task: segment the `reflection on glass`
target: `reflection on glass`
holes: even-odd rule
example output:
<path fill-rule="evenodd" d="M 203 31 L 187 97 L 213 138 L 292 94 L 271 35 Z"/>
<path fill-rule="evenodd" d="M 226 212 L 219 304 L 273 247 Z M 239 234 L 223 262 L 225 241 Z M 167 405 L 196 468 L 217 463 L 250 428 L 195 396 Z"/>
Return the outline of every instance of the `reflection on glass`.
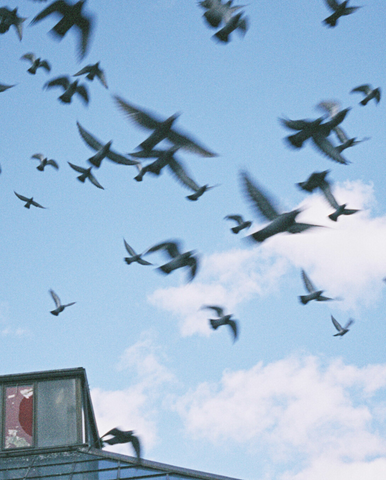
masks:
<path fill-rule="evenodd" d="M 19 448 L 32 446 L 33 442 L 33 386 L 19 386 L 7 387 L 5 393 L 5 440 L 4 448 Z"/>

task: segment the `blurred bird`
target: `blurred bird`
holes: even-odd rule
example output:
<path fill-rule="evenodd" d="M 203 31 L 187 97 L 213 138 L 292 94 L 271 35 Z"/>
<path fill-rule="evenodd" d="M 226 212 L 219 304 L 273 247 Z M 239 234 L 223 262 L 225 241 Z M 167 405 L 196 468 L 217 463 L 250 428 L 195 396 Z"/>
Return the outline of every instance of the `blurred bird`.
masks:
<path fill-rule="evenodd" d="M 229 36 L 234 30 L 238 29 L 242 35 L 245 35 L 248 28 L 247 17 L 242 18 L 243 12 L 235 15 L 229 18 L 224 27 L 217 32 L 213 37 L 224 43 L 229 43 Z"/>
<path fill-rule="evenodd" d="M 225 219 L 234 220 L 237 222 L 237 226 L 231 228 L 231 231 L 236 234 L 237 234 L 242 230 L 248 228 L 252 225 L 252 221 L 244 221 L 242 216 L 240 215 L 228 215 L 223 218 Z"/>
<path fill-rule="evenodd" d="M 334 336 L 342 336 L 346 334 L 349 330 L 349 328 L 354 322 L 354 320 L 353 319 L 349 319 L 345 326 L 343 328 L 336 319 L 331 315 L 332 322 L 337 330 L 338 330 L 338 334 L 334 334 Z"/>
<path fill-rule="evenodd" d="M 76 93 L 78 93 L 80 97 L 85 104 L 88 104 L 89 100 L 88 91 L 84 85 L 78 85 L 78 79 L 71 83 L 68 76 L 61 76 L 47 82 L 43 87 L 45 89 L 51 88 L 57 86 L 61 86 L 65 91 L 58 99 L 63 103 L 71 103 L 73 95 Z"/>
<path fill-rule="evenodd" d="M 312 192 L 317 188 L 321 188 L 324 184 L 325 179 L 326 175 L 330 172 L 330 170 L 326 170 L 322 172 L 315 172 L 310 175 L 308 179 L 304 182 L 300 182 L 296 184 L 298 187 L 308 192 Z"/>
<path fill-rule="evenodd" d="M 140 144 L 141 148 L 146 151 L 151 151 L 158 143 L 167 138 L 172 143 L 180 148 L 205 157 L 213 157 L 218 155 L 199 145 L 196 141 L 189 137 L 172 128 L 173 123 L 180 114 L 175 114 L 164 121 L 156 118 L 153 114 L 140 109 L 128 103 L 118 96 L 114 96 L 114 100 L 118 106 L 128 118 L 140 126 L 154 131 L 145 141 Z"/>
<path fill-rule="evenodd" d="M 281 214 L 273 207 L 272 203 L 250 179 L 246 172 L 241 172 L 242 187 L 246 195 L 251 202 L 255 210 L 266 219 L 270 221 L 269 225 L 262 229 L 248 236 L 257 242 L 262 242 L 268 238 L 280 232 L 299 233 L 313 227 L 319 227 L 315 225 L 303 223 L 297 223 L 295 219 L 302 210 L 298 209 Z"/>
<path fill-rule="evenodd" d="M 39 164 L 36 168 L 40 171 L 44 171 L 44 168 L 48 165 L 50 165 L 57 170 L 59 169 L 59 166 L 55 160 L 51 159 L 50 160 L 42 154 L 41 153 L 37 153 L 30 157 L 36 160 L 37 158 L 40 162 Z"/>
<path fill-rule="evenodd" d="M 125 262 L 129 265 L 134 262 L 136 262 L 142 265 L 152 265 L 151 263 L 143 259 L 142 258 L 142 254 L 137 254 L 131 246 L 127 243 L 125 239 L 124 240 L 124 244 L 127 251 L 131 256 L 130 257 L 126 257 L 124 258 Z"/>
<path fill-rule="evenodd" d="M 330 27 L 335 27 L 340 17 L 354 13 L 357 9 L 362 8 L 358 6 L 352 7 L 348 7 L 349 0 L 346 0 L 339 3 L 335 0 L 325 0 L 327 5 L 334 13 L 330 16 L 323 20 L 323 23 Z"/>
<path fill-rule="evenodd" d="M 6 90 L 15 86 L 16 85 L 10 85 L 0 84 L 0 92 L 6 91 Z"/>
<path fill-rule="evenodd" d="M 219 327 L 223 325 L 228 325 L 232 331 L 234 343 L 237 339 L 238 335 L 238 326 L 236 321 L 231 318 L 233 314 L 224 315 L 224 311 L 222 307 L 218 306 L 213 306 L 205 305 L 200 308 L 203 309 L 210 309 L 214 310 L 217 314 L 219 318 L 215 319 L 209 319 L 210 324 L 213 329 L 217 329 Z"/>
<path fill-rule="evenodd" d="M 98 62 L 92 65 L 87 65 L 74 75 L 75 76 L 79 76 L 85 74 L 87 74 L 85 78 L 90 81 L 93 81 L 96 76 L 107 90 L 109 88 L 108 87 L 104 71 L 100 69 L 99 64 L 101 62 Z"/>
<path fill-rule="evenodd" d="M 140 460 L 141 455 L 141 451 L 140 442 L 138 437 L 134 435 L 134 430 L 127 431 L 123 431 L 118 428 L 114 428 L 110 430 L 100 438 L 101 441 L 110 445 L 125 443 L 131 443 L 135 451 L 138 460 Z M 110 435 L 112 437 L 106 440 L 105 437 Z"/>
<path fill-rule="evenodd" d="M 27 71 L 31 74 L 36 74 L 37 69 L 41 67 L 42 68 L 43 68 L 48 72 L 50 72 L 51 68 L 50 64 L 45 60 L 41 60 L 41 58 L 37 58 L 34 53 L 30 52 L 25 54 L 20 58 L 31 62 L 31 66 Z"/>
<path fill-rule="evenodd" d="M 300 302 L 305 305 L 310 301 L 314 300 L 319 301 L 326 301 L 333 300 L 332 298 L 326 297 L 322 295 L 323 291 L 324 290 L 316 290 L 316 289 L 307 275 L 303 269 L 301 272 L 303 281 L 306 288 L 306 290 L 310 293 L 307 295 L 299 296 Z"/>
<path fill-rule="evenodd" d="M 232 1 L 230 0 L 223 4 L 221 0 L 217 0 L 205 4 L 210 6 L 205 7 L 201 2 L 201 6 L 207 9 L 203 16 L 210 27 L 217 28 L 222 22 L 227 23 L 231 18 L 233 13 L 240 9 L 244 7 L 244 5 L 240 6 L 232 6 Z"/>
<path fill-rule="evenodd" d="M 47 207 L 44 207 L 35 201 L 34 202 L 33 197 L 29 198 L 26 197 L 21 195 L 14 191 L 15 195 L 21 200 L 26 202 L 27 203 L 23 206 L 28 209 L 29 209 L 31 205 L 32 205 L 36 207 L 45 209 Z"/>
<path fill-rule="evenodd" d="M 64 305 L 62 305 L 60 300 L 57 294 L 51 289 L 49 291 L 56 305 L 56 309 L 55 309 L 52 311 L 50 313 L 56 316 L 57 316 L 67 307 L 75 304 L 77 302 L 72 302 L 68 304 Z"/>
<path fill-rule="evenodd" d="M 17 15 L 17 8 L 11 10 L 6 7 L 0 7 L 0 34 L 6 33 L 10 28 L 13 25 L 15 28 L 20 41 L 22 40 L 23 30 L 23 24 L 26 19 Z"/>
<path fill-rule="evenodd" d="M 72 27 L 75 27 L 80 35 L 80 42 L 78 46 L 78 55 L 81 60 L 86 54 L 89 44 L 89 40 L 92 27 L 92 20 L 90 16 L 85 16 L 82 12 L 85 0 L 81 0 L 72 5 L 65 0 L 56 0 L 37 15 L 36 15 L 29 25 L 32 25 L 40 21 L 51 14 L 58 14 L 62 16 L 62 18 L 53 28 L 51 32 L 61 40 Z"/>
<path fill-rule="evenodd" d="M 375 100 L 377 104 L 380 102 L 381 95 L 381 91 L 380 87 L 372 89 L 371 85 L 367 84 L 365 84 L 352 89 L 350 93 L 359 92 L 361 92 L 365 94 L 365 98 L 359 103 L 364 106 L 372 99 L 376 99 Z"/>
<path fill-rule="evenodd" d="M 91 171 L 93 167 L 91 167 L 87 169 L 73 164 L 69 162 L 67 163 L 76 171 L 81 173 L 82 174 L 76 178 L 83 183 L 84 183 L 87 178 L 97 187 L 101 189 L 105 189 L 104 188 L 96 179 L 91 172 Z"/>
<path fill-rule="evenodd" d="M 168 274 L 175 270 L 179 268 L 185 267 L 189 267 L 190 271 L 190 282 L 195 277 L 198 265 L 198 259 L 194 255 L 195 251 L 190 251 L 183 253 L 180 252 L 180 241 L 167 241 L 156 245 L 147 250 L 144 254 L 152 253 L 161 250 L 165 250 L 169 256 L 169 257 L 173 259 L 169 262 L 159 267 L 158 267 L 163 273 Z"/>

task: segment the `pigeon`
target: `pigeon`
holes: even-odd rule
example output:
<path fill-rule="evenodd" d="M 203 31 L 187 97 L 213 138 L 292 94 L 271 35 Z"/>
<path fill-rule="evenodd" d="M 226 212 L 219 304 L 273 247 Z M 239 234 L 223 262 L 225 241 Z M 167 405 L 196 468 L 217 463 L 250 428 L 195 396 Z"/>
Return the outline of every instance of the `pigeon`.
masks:
<path fill-rule="evenodd" d="M 125 165 L 136 165 L 140 162 L 128 158 L 111 150 L 111 141 L 104 145 L 98 140 L 89 132 L 86 130 L 77 122 L 77 126 L 80 134 L 82 138 L 88 146 L 97 151 L 97 154 L 87 160 L 97 168 L 99 168 L 103 159 L 107 158 L 115 163 Z"/>
<path fill-rule="evenodd" d="M 272 203 L 251 180 L 246 172 L 241 172 L 242 185 L 246 195 L 253 205 L 253 206 L 258 213 L 270 221 L 269 225 L 258 231 L 248 236 L 255 241 L 260 243 L 272 236 L 281 232 L 299 233 L 313 227 L 319 227 L 315 225 L 303 223 L 297 223 L 295 219 L 301 211 L 299 208 L 292 211 L 281 214 L 273 207 Z"/>
<path fill-rule="evenodd" d="M 10 85 L 0 84 L 0 92 L 2 92 L 8 90 L 8 89 L 13 87 L 16 85 Z"/>
<path fill-rule="evenodd" d="M 136 181 L 141 182 L 145 174 L 149 172 L 155 175 L 159 176 L 164 168 L 174 162 L 179 163 L 175 159 L 173 155 L 180 147 L 174 146 L 166 150 L 160 150 L 157 159 L 153 162 L 143 167 L 139 161 L 137 167 L 139 172 L 135 179 Z M 183 167 L 179 164 L 181 168 Z"/>
<path fill-rule="evenodd" d="M 126 257 L 125 256 L 124 261 L 129 265 L 134 262 L 136 262 L 142 265 L 152 265 L 151 263 L 143 259 L 141 254 L 137 254 L 133 249 L 126 241 L 124 238 L 124 244 L 127 251 L 131 256 L 130 257 Z"/>
<path fill-rule="evenodd" d="M 11 10 L 6 7 L 0 7 L 0 34 L 5 33 L 9 30 L 12 24 L 15 28 L 20 41 L 22 40 L 23 30 L 23 24 L 26 19 L 17 15 L 17 8 Z"/>
<path fill-rule="evenodd" d="M 334 13 L 330 16 L 323 20 L 323 23 L 330 27 L 335 27 L 340 17 L 354 13 L 357 9 L 362 8 L 358 6 L 352 7 L 348 7 L 349 0 L 346 0 L 339 3 L 335 0 L 325 0 L 327 5 Z"/>
<path fill-rule="evenodd" d="M 213 38 L 218 40 L 224 43 L 229 43 L 229 36 L 233 31 L 238 29 L 244 36 L 248 28 L 248 25 L 246 17 L 242 18 L 243 12 L 241 12 L 229 18 L 227 22 L 223 28 L 219 30 L 216 34 L 213 35 Z"/>
<path fill-rule="evenodd" d="M 59 166 L 55 160 L 51 159 L 50 160 L 42 154 L 40 153 L 36 153 L 30 158 L 37 159 L 41 162 L 39 164 L 36 168 L 40 171 L 44 171 L 44 168 L 48 165 L 50 165 L 57 170 L 59 169 Z"/>
<path fill-rule="evenodd" d="M 50 313 L 56 316 L 57 316 L 67 307 L 75 304 L 77 302 L 72 302 L 68 304 L 64 305 L 62 305 L 60 300 L 57 294 L 51 289 L 49 291 L 56 305 L 56 309 L 52 310 Z"/>
<path fill-rule="evenodd" d="M 326 170 L 322 172 L 315 172 L 310 175 L 308 179 L 304 182 L 300 182 L 296 184 L 298 187 L 308 192 L 312 192 L 317 188 L 321 188 L 324 184 L 325 179 L 326 175 L 330 172 L 330 170 Z"/>
<path fill-rule="evenodd" d="M 380 101 L 381 95 L 381 91 L 380 87 L 372 89 L 371 85 L 367 84 L 365 84 L 352 89 L 350 93 L 359 92 L 361 92 L 365 94 L 365 98 L 359 103 L 363 106 L 365 106 L 371 99 L 375 99 L 377 105 Z"/>
<path fill-rule="evenodd" d="M 234 234 L 238 234 L 241 230 L 248 228 L 252 225 L 252 221 L 244 221 L 242 216 L 240 215 L 228 215 L 223 218 L 226 219 L 233 220 L 237 222 L 237 226 L 231 228 L 231 230 Z"/>
<path fill-rule="evenodd" d="M 218 0 L 213 2 L 207 7 L 200 5 L 207 9 L 203 16 L 210 27 L 216 28 L 223 22 L 226 24 L 231 18 L 233 13 L 240 9 L 244 7 L 244 5 L 240 6 L 231 6 L 232 2 L 228 1 L 224 4 L 220 1 L 222 0 Z"/>
<path fill-rule="evenodd" d="M 96 179 L 91 172 L 91 171 L 93 167 L 88 168 L 88 169 L 75 165 L 69 162 L 67 163 L 76 171 L 82 174 L 77 177 L 77 179 L 83 183 L 84 183 L 87 178 L 97 187 L 101 189 L 105 189 L 104 188 Z"/>
<path fill-rule="evenodd" d="M 78 46 L 78 55 L 81 60 L 85 56 L 89 46 L 89 39 L 92 27 L 92 20 L 90 16 L 85 16 L 82 12 L 85 0 L 78 1 L 74 4 L 70 4 L 65 0 L 56 0 L 35 16 L 29 25 L 33 25 L 52 14 L 58 14 L 62 16 L 62 18 L 53 28 L 51 32 L 61 40 L 72 27 L 76 27 L 80 36 L 80 42 Z"/>
<path fill-rule="evenodd" d="M 36 207 L 45 209 L 47 207 L 44 207 L 35 201 L 34 202 L 33 197 L 29 198 L 26 197 L 21 195 L 14 191 L 15 195 L 21 200 L 26 202 L 27 203 L 23 206 L 28 209 L 29 209 L 31 205 L 32 205 Z"/>
<path fill-rule="evenodd" d="M 299 297 L 300 302 L 305 305 L 310 301 L 314 300 L 319 301 L 326 301 L 333 300 L 332 298 L 326 297 L 322 295 L 323 291 L 324 290 L 316 290 L 316 289 L 307 275 L 303 269 L 301 273 L 302 274 L 302 278 L 304 282 L 304 284 L 309 294 L 305 295 Z"/>
<path fill-rule="evenodd" d="M 30 52 L 23 55 L 21 58 L 22 59 L 30 61 L 31 65 L 31 66 L 27 71 L 31 74 L 35 75 L 38 68 L 44 68 L 47 72 L 51 72 L 51 67 L 47 60 L 41 60 L 41 58 L 37 58 L 34 53 Z"/>
<path fill-rule="evenodd" d="M 96 76 L 107 90 L 109 88 L 108 87 L 104 71 L 100 69 L 99 65 L 100 61 L 95 64 L 91 65 L 87 65 L 74 75 L 74 76 L 78 76 L 86 74 L 86 79 L 90 81 L 93 81 Z"/>
<path fill-rule="evenodd" d="M 169 274 L 173 271 L 179 268 L 185 267 L 189 267 L 190 271 L 190 281 L 193 280 L 196 274 L 198 265 L 198 260 L 196 256 L 194 256 L 195 251 L 190 251 L 183 253 L 180 252 L 180 241 L 167 241 L 158 244 L 152 247 L 145 252 L 145 254 L 151 253 L 155 252 L 159 250 L 165 250 L 170 258 L 173 260 L 159 267 L 158 267 L 164 274 Z"/>
<path fill-rule="evenodd" d="M 217 329 L 219 327 L 223 325 L 228 325 L 232 331 L 234 343 L 237 339 L 238 335 L 238 326 L 236 321 L 231 318 L 233 316 L 232 314 L 224 315 L 224 311 L 222 307 L 218 306 L 213 306 L 205 305 L 200 308 L 205 309 L 210 309 L 214 310 L 217 314 L 219 318 L 215 319 L 209 319 L 210 324 L 213 329 Z"/>
<path fill-rule="evenodd" d="M 78 93 L 80 97 L 85 104 L 88 104 L 89 100 L 88 91 L 84 85 L 78 85 L 78 79 L 71 83 L 68 76 L 61 76 L 47 82 L 46 83 L 43 88 L 51 88 L 57 86 L 61 86 L 65 91 L 58 99 L 63 103 L 71 103 L 73 95 L 76 93 Z"/>
<path fill-rule="evenodd" d="M 353 319 L 349 319 L 345 326 L 343 328 L 336 319 L 331 315 L 332 322 L 339 333 L 333 335 L 336 336 L 341 336 L 341 337 L 346 334 L 349 330 L 349 328 L 354 322 L 354 320 Z"/>
<path fill-rule="evenodd" d="M 106 443 L 112 445 L 123 443 L 131 443 L 135 451 L 138 461 L 141 456 L 141 451 L 140 442 L 137 436 L 135 436 L 133 430 L 127 431 L 123 431 L 118 428 L 113 428 L 103 435 L 100 439 L 102 443 Z M 105 437 L 110 435 L 112 437 L 106 440 Z"/>
<path fill-rule="evenodd" d="M 114 96 L 115 101 L 119 107 L 128 118 L 136 123 L 140 126 L 154 131 L 145 141 L 140 144 L 141 150 L 151 151 L 158 143 L 167 138 L 172 143 L 180 148 L 205 157 L 213 157 L 218 155 L 201 146 L 193 139 L 181 133 L 172 127 L 179 114 L 177 113 L 163 121 L 157 118 L 153 114 L 140 109 L 128 103 L 118 96 Z"/>

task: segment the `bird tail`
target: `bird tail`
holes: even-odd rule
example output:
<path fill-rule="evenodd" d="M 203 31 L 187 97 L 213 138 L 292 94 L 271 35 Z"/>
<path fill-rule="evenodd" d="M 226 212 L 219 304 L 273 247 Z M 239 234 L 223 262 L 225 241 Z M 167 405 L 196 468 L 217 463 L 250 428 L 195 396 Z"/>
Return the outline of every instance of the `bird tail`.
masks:
<path fill-rule="evenodd" d="M 72 95 L 67 93 L 66 91 L 64 94 L 62 94 L 59 98 L 62 102 L 63 103 L 71 103 L 72 97 Z"/>
<path fill-rule="evenodd" d="M 166 265 L 163 265 L 157 268 L 160 270 L 164 273 L 167 274 L 169 274 L 172 270 L 168 264 L 164 264 Z"/>
<path fill-rule="evenodd" d="M 80 175 L 76 178 L 83 183 L 84 183 L 87 177 L 87 173 L 85 173 Z"/>
<path fill-rule="evenodd" d="M 218 320 L 214 319 L 210 319 L 209 321 L 210 321 L 211 326 L 213 329 L 217 329 L 220 325 Z"/>
<path fill-rule="evenodd" d="M 368 103 L 369 100 L 366 98 L 364 98 L 361 102 L 360 100 L 360 104 L 364 106 Z"/>
<path fill-rule="evenodd" d="M 27 70 L 30 74 L 34 74 L 32 75 L 36 74 L 37 68 L 38 67 L 33 65 Z"/>
<path fill-rule="evenodd" d="M 308 303 L 309 299 L 308 300 L 307 296 L 299 296 L 299 299 L 302 304 L 306 305 Z"/>
<path fill-rule="evenodd" d="M 218 38 L 221 41 L 225 43 L 228 43 L 229 41 L 229 33 L 225 32 L 221 30 L 214 35 L 214 36 Z"/>
<path fill-rule="evenodd" d="M 236 234 L 240 232 L 241 228 L 241 226 L 236 226 L 231 228 L 232 232 Z"/>

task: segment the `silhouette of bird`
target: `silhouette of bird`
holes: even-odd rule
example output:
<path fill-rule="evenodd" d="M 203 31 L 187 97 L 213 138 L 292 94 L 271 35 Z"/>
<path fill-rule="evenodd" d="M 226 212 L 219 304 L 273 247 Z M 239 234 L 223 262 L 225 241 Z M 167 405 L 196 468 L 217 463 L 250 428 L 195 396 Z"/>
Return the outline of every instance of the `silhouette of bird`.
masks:
<path fill-rule="evenodd" d="M 316 289 L 307 275 L 303 269 L 301 272 L 303 281 L 306 288 L 306 289 L 309 293 L 310 294 L 306 295 L 299 296 L 300 302 L 305 305 L 310 301 L 314 300 L 319 301 L 326 301 L 333 300 L 332 298 L 326 297 L 322 295 L 323 291 L 324 290 L 316 290 Z"/>
<path fill-rule="evenodd" d="M 22 40 L 23 32 L 23 24 L 26 19 L 17 15 L 17 8 L 11 10 L 6 7 L 0 7 L 0 34 L 6 33 L 10 28 L 13 25 L 15 28 L 20 41 Z"/>
<path fill-rule="evenodd" d="M 315 225 L 303 223 L 297 223 L 295 219 L 302 210 L 298 209 L 281 214 L 273 207 L 272 203 L 251 180 L 246 172 L 241 172 L 242 187 L 246 195 L 251 202 L 256 212 L 271 222 L 266 227 L 248 236 L 257 242 L 262 242 L 268 238 L 280 232 L 299 233 L 312 227 L 319 227 Z"/>
<path fill-rule="evenodd" d="M 124 258 L 125 262 L 129 265 L 134 262 L 136 262 L 142 265 L 152 265 L 151 263 L 143 259 L 142 258 L 142 254 L 137 254 L 131 246 L 127 243 L 125 239 L 124 240 L 124 244 L 126 249 L 130 256 L 131 257 L 126 257 Z"/>
<path fill-rule="evenodd" d="M 50 312 L 52 314 L 56 316 L 57 316 L 67 307 L 75 304 L 77 302 L 72 302 L 68 304 L 62 305 L 60 300 L 57 294 L 51 289 L 49 291 L 55 303 L 56 307 L 56 308 Z"/>
<path fill-rule="evenodd" d="M 39 164 L 36 168 L 40 171 L 44 171 L 44 168 L 48 165 L 50 165 L 57 170 L 59 169 L 59 166 L 55 160 L 51 159 L 50 160 L 42 154 L 41 153 L 37 153 L 33 155 L 30 158 L 37 159 L 41 162 Z"/>
<path fill-rule="evenodd" d="M 23 206 L 28 209 L 29 209 L 31 205 L 32 205 L 39 208 L 45 209 L 47 207 L 44 207 L 35 201 L 34 202 L 33 197 L 29 198 L 26 197 L 21 195 L 14 191 L 15 195 L 21 200 L 26 202 L 27 203 Z"/>
<path fill-rule="evenodd" d="M 160 243 L 152 247 L 145 252 L 145 254 L 151 253 L 155 252 L 159 250 L 163 250 L 167 252 L 168 256 L 173 260 L 157 268 L 164 272 L 162 273 L 168 274 L 177 269 L 184 267 L 189 267 L 190 271 L 190 282 L 195 276 L 197 271 L 198 265 L 198 260 L 196 256 L 194 256 L 195 251 L 190 251 L 183 253 L 180 252 L 181 248 L 179 241 L 175 240 L 176 241 L 168 241 Z"/>
<path fill-rule="evenodd" d="M 72 27 L 75 27 L 80 35 L 80 42 L 78 46 L 78 55 L 81 60 L 85 56 L 89 45 L 89 40 L 92 27 L 92 20 L 90 16 L 85 16 L 82 12 L 85 0 L 78 1 L 73 5 L 64 0 L 56 0 L 35 16 L 29 25 L 32 25 L 52 14 L 58 14 L 62 16 L 62 18 L 53 28 L 51 32 L 61 40 Z"/>
<path fill-rule="evenodd" d="M 321 188 L 324 184 L 325 179 L 326 175 L 330 172 L 330 170 L 326 170 L 322 172 L 315 172 L 310 175 L 308 179 L 304 182 L 300 182 L 296 184 L 298 187 L 308 192 L 312 192 L 317 188 Z"/>
<path fill-rule="evenodd" d="M 229 314 L 225 315 L 222 307 L 218 306 L 213 306 L 205 305 L 200 308 L 205 309 L 210 309 L 214 310 L 217 314 L 219 318 L 215 319 L 209 319 L 210 324 L 213 329 L 217 329 L 219 327 L 223 325 L 228 325 L 232 331 L 234 343 L 238 337 L 238 326 L 236 320 L 232 319 L 233 314 Z"/>
<path fill-rule="evenodd" d="M 346 0 L 339 3 L 335 0 L 325 0 L 327 5 L 334 13 L 330 16 L 323 20 L 323 23 L 330 27 L 335 27 L 340 17 L 354 13 L 357 9 L 362 8 L 358 6 L 352 7 L 348 7 L 349 0 Z"/>
<path fill-rule="evenodd" d="M 96 179 L 91 172 L 91 171 L 93 167 L 87 168 L 88 169 L 73 164 L 69 162 L 67 163 L 76 171 L 82 174 L 77 177 L 77 179 L 83 183 L 84 183 L 87 178 L 97 187 L 101 189 L 105 189 L 104 188 Z"/>
<path fill-rule="evenodd" d="M 134 430 L 127 431 L 123 431 L 118 428 L 114 428 L 110 430 L 100 438 L 101 441 L 110 445 L 125 443 L 131 443 L 135 451 L 138 461 L 141 456 L 141 451 L 140 442 L 138 437 L 134 435 Z M 110 435 L 112 437 L 106 440 L 105 437 Z"/>
<path fill-rule="evenodd" d="M 35 75 L 38 68 L 43 68 L 48 72 L 50 72 L 51 68 L 51 67 L 47 60 L 41 60 L 41 58 L 37 58 L 34 53 L 30 52 L 23 55 L 21 58 L 22 59 L 30 61 L 31 65 L 31 66 L 27 71 L 31 74 Z"/>
<path fill-rule="evenodd" d="M 96 63 L 91 65 L 87 65 L 74 75 L 74 76 L 78 76 L 86 74 L 86 79 L 90 81 L 93 81 L 96 76 L 107 90 L 109 88 L 108 87 L 105 75 L 104 70 L 100 69 L 99 65 L 100 61 Z"/>
<path fill-rule="evenodd" d="M 16 85 L 10 85 L 0 84 L 0 92 L 2 92 L 8 90 L 8 89 L 13 87 Z"/>
<path fill-rule="evenodd" d="M 361 102 L 360 100 L 360 104 L 364 106 L 372 99 L 376 100 L 377 105 L 380 101 L 381 95 L 381 91 L 380 87 L 372 89 L 371 85 L 367 84 L 365 84 L 352 89 L 350 93 L 352 93 L 359 92 L 364 93 L 365 96 Z"/>
<path fill-rule="evenodd" d="M 201 146 L 193 139 L 180 132 L 172 127 L 173 123 L 180 114 L 175 114 L 163 121 L 159 119 L 153 114 L 140 109 L 128 103 L 118 96 L 114 96 L 115 101 L 118 106 L 128 118 L 140 126 L 154 131 L 145 141 L 140 144 L 141 148 L 146 151 L 150 151 L 161 141 L 166 138 L 172 143 L 180 148 L 205 157 L 213 157 L 218 155 Z"/>
<path fill-rule="evenodd" d="M 244 7 L 244 5 L 240 6 L 232 6 L 232 1 L 230 0 L 223 4 L 221 0 L 216 0 L 206 4 L 210 6 L 205 6 L 205 4 L 200 3 L 203 8 L 207 8 L 207 9 L 203 16 L 210 27 L 217 28 L 222 22 L 227 23 L 231 18 L 233 13 L 240 9 Z"/>
<path fill-rule="evenodd" d="M 244 221 L 242 216 L 240 215 L 228 215 L 223 218 L 226 219 L 233 220 L 237 222 L 237 226 L 231 228 L 231 231 L 236 234 L 237 234 L 242 230 L 248 228 L 252 225 L 252 221 Z"/>
<path fill-rule="evenodd" d="M 346 334 L 349 330 L 349 328 L 354 322 L 354 320 L 353 319 L 349 319 L 345 326 L 343 328 L 336 319 L 331 315 L 332 322 L 339 333 L 333 335 L 336 336 L 342 336 Z"/>
<path fill-rule="evenodd" d="M 245 34 L 248 28 L 247 17 L 242 18 L 243 12 L 242 12 L 230 17 L 227 21 L 224 27 L 219 30 L 219 31 L 212 36 L 216 39 L 224 43 L 229 43 L 229 35 L 236 29 L 240 31 L 242 35 L 246 35 Z"/>
<path fill-rule="evenodd" d="M 71 103 L 73 95 L 76 93 L 78 93 L 80 97 L 85 104 L 88 104 L 89 100 L 88 91 L 84 85 L 78 85 L 78 79 L 71 83 L 68 76 L 61 76 L 47 82 L 43 87 L 45 89 L 51 88 L 56 86 L 60 86 L 65 90 L 63 94 L 57 98 L 63 103 Z"/>

